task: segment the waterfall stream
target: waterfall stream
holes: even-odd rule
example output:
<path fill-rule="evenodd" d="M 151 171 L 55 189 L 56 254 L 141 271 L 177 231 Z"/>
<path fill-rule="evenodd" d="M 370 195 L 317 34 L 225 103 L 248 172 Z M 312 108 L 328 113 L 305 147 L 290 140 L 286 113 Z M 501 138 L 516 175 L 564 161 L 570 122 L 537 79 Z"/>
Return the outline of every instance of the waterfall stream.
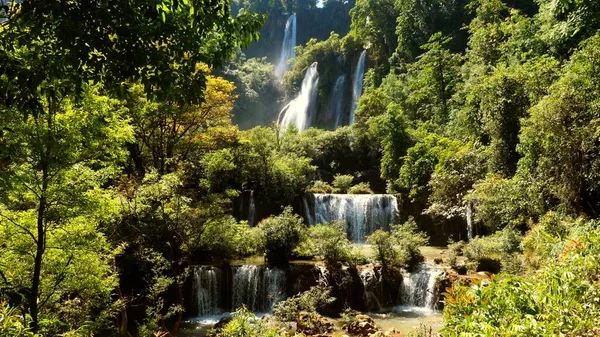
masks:
<path fill-rule="evenodd" d="M 285 274 L 283 270 L 277 268 L 265 267 L 253 265 L 245 265 L 234 267 L 233 273 L 232 306 L 234 310 L 242 305 L 246 305 L 248 309 L 254 312 L 266 312 L 271 310 L 274 304 L 284 296 Z"/>
<path fill-rule="evenodd" d="M 347 75 L 343 75 L 339 76 L 332 91 L 330 98 L 329 106 L 334 122 L 334 129 L 342 125 L 344 116 L 344 108 L 345 88 Z"/>
<path fill-rule="evenodd" d="M 322 223 L 328 223 L 335 220 L 344 220 L 347 225 L 347 229 L 348 237 L 353 241 L 359 243 L 364 243 L 367 236 L 371 234 L 378 229 L 382 228 L 386 229 L 396 221 L 399 210 L 396 197 L 392 195 L 362 195 L 340 194 L 307 194 L 305 202 L 305 213 L 310 225 Z"/>
<path fill-rule="evenodd" d="M 467 232 L 467 237 L 469 242 L 473 240 L 474 236 L 473 219 L 473 206 L 472 202 L 467 202 L 466 208 L 466 212 Z"/>
<path fill-rule="evenodd" d="M 354 125 L 354 118 L 356 110 L 358 106 L 358 101 L 362 95 L 365 69 L 367 53 L 365 49 L 361 54 L 358 61 L 355 72 L 353 84 L 353 95 L 352 106 L 350 114 L 349 125 Z"/>
<path fill-rule="evenodd" d="M 288 19 L 285 27 L 284 36 L 280 58 L 278 63 L 274 71 L 276 77 L 281 80 L 285 74 L 289 69 L 288 60 L 295 58 L 295 52 L 297 32 L 297 20 L 295 12 Z"/>
<path fill-rule="evenodd" d="M 314 118 L 315 102 L 317 97 L 319 76 L 317 69 L 318 62 L 314 62 L 308 69 L 302 83 L 301 91 L 298 96 L 282 109 L 278 119 L 280 127 L 284 130 L 291 125 L 294 124 L 300 133 L 310 127 Z"/>
<path fill-rule="evenodd" d="M 435 308 L 437 297 L 437 292 L 435 288 L 437 278 L 440 273 L 439 269 L 427 263 L 421 263 L 413 272 L 404 274 L 401 292 L 401 303 L 408 306 L 424 308 L 433 310 Z"/>
<path fill-rule="evenodd" d="M 195 268 L 193 277 L 194 281 L 194 290 L 196 293 L 196 300 L 198 315 L 201 316 L 215 315 L 222 311 L 220 305 L 222 278 L 222 273 L 220 268 L 216 267 L 209 267 L 204 266 Z"/>

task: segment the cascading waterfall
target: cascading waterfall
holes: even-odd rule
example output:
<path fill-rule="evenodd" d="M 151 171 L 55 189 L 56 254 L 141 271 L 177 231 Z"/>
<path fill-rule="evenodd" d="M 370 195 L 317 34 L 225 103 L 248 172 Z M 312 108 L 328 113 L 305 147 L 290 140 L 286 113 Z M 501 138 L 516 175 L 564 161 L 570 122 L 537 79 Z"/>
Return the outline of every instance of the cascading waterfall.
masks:
<path fill-rule="evenodd" d="M 285 281 L 285 272 L 279 268 L 264 267 L 253 265 L 242 265 L 244 266 L 233 267 L 232 298 L 232 307 L 234 310 L 242 305 L 246 305 L 248 309 L 254 312 L 263 312 L 270 311 L 275 303 L 285 295 L 284 289 Z"/>
<path fill-rule="evenodd" d="M 396 197 L 392 195 L 362 195 L 340 194 L 308 194 L 304 197 L 310 199 L 305 202 L 306 207 L 305 212 L 310 225 L 322 223 L 327 223 L 337 220 L 344 220 L 347 225 L 347 229 L 348 237 L 353 241 L 359 243 L 365 242 L 366 237 L 378 229 L 383 228 L 387 228 L 396 221 L 399 210 Z"/>
<path fill-rule="evenodd" d="M 344 109 L 345 88 L 346 80 L 347 76 L 345 74 L 338 77 L 330 97 L 329 108 L 333 116 L 332 116 L 335 121 L 334 128 L 338 127 L 343 123 Z"/>
<path fill-rule="evenodd" d="M 298 96 L 285 107 L 281 111 L 278 118 L 279 124 L 283 130 L 293 124 L 295 125 L 299 132 L 301 132 L 309 128 L 311 125 L 313 118 L 314 103 L 317 97 L 317 93 L 319 77 L 317 69 L 318 63 L 314 62 L 308 69 L 302 83 L 301 91 Z"/>
<path fill-rule="evenodd" d="M 353 95 L 352 106 L 350 114 L 349 125 L 353 125 L 355 113 L 358 105 L 358 101 L 362 95 L 365 69 L 367 52 L 366 50 L 361 53 L 356 67 L 353 85 Z"/>
<path fill-rule="evenodd" d="M 288 19 L 286 23 L 284 34 L 284 39 L 282 45 L 281 55 L 278 63 L 274 71 L 276 77 L 281 80 L 285 74 L 289 69 L 288 61 L 293 58 L 295 58 L 295 52 L 297 32 L 297 20 L 295 12 Z"/>
<path fill-rule="evenodd" d="M 196 293 L 196 300 L 198 315 L 201 316 L 215 315 L 222 311 L 220 307 L 220 298 L 222 279 L 221 269 L 216 267 L 211 267 L 203 266 L 194 268 L 194 289 Z"/>
<path fill-rule="evenodd" d="M 422 263 L 416 268 L 414 272 L 404 274 L 401 292 L 401 303 L 408 306 L 425 308 L 431 310 L 435 309 L 437 294 L 435 287 L 437 278 L 440 273 L 440 270 L 430 264 Z"/>
<path fill-rule="evenodd" d="M 466 213 L 467 231 L 467 235 L 468 241 L 469 241 L 473 240 L 474 236 L 473 219 L 473 206 L 471 202 L 467 202 L 466 209 Z"/>
<path fill-rule="evenodd" d="M 381 288 L 382 284 L 381 280 L 373 269 L 364 269 L 359 272 L 359 276 L 364 289 L 364 292 L 363 296 L 366 308 L 370 311 L 379 311 L 382 307 L 382 306 L 379 300 L 379 296 L 381 292 Z"/>

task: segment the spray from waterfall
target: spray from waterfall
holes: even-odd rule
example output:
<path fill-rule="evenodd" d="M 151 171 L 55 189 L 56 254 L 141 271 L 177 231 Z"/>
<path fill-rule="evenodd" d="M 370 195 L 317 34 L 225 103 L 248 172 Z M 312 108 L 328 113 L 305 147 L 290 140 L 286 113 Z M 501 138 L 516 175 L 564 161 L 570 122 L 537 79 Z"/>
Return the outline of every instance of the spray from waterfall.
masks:
<path fill-rule="evenodd" d="M 276 77 L 281 80 L 285 74 L 289 69 L 288 61 L 293 58 L 295 58 L 295 53 L 297 30 L 297 20 L 295 12 L 288 19 L 286 23 L 284 34 L 284 40 L 283 40 L 281 53 L 279 61 L 274 71 Z"/>
<path fill-rule="evenodd" d="M 349 125 L 353 125 L 355 113 L 358 105 L 358 101 L 362 95 L 365 69 L 366 61 L 366 50 L 361 53 L 356 67 L 355 74 L 353 84 L 353 96 L 351 112 L 350 114 Z"/>
<path fill-rule="evenodd" d="M 305 211 L 310 225 L 322 223 L 327 223 L 337 220 L 344 220 L 347 225 L 347 230 L 348 236 L 352 241 L 360 243 L 365 242 L 366 237 L 378 229 L 383 228 L 389 228 L 389 225 L 395 223 L 399 211 L 396 197 L 392 195 L 361 195 L 339 194 L 307 194 L 304 198 L 312 198 L 311 202 L 305 201 L 305 207 L 312 204 L 312 209 Z"/>
<path fill-rule="evenodd" d="M 347 76 L 345 74 L 338 77 L 335 84 L 330 97 L 329 108 L 332 113 L 333 117 L 335 121 L 334 128 L 338 128 L 343 122 L 345 88 L 346 80 Z"/>
<path fill-rule="evenodd" d="M 318 63 L 314 62 L 308 69 L 302 83 L 301 91 L 298 96 L 282 109 L 279 115 L 278 122 L 283 131 L 291 125 L 294 124 L 300 133 L 310 127 L 314 118 L 315 103 L 317 95 L 319 76 L 317 69 Z"/>

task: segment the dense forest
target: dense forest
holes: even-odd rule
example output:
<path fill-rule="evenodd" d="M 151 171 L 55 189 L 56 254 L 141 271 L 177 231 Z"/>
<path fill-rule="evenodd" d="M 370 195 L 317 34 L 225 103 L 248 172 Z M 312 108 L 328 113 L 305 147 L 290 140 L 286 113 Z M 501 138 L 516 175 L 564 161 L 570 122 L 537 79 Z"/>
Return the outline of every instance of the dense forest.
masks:
<path fill-rule="evenodd" d="M 144 0 L 0 0 L 0 337 L 69 336 L 213 336 L 218 337 L 343 336 L 600 336 L 600 2 L 591 0 Z M 399 311 L 410 307 L 411 329 L 380 325 Z M 217 316 L 207 332 L 197 323 Z"/>

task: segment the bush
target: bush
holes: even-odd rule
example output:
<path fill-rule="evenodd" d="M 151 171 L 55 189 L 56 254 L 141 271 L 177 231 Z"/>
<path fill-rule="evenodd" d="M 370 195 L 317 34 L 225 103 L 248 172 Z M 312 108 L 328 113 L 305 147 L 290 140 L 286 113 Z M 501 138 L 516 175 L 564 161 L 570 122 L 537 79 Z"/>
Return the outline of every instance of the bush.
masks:
<path fill-rule="evenodd" d="M 244 306 L 232 314 L 232 320 L 220 331 L 213 336 L 218 337 L 276 337 L 280 336 L 277 327 L 269 327 L 265 321 L 258 318 Z"/>
<path fill-rule="evenodd" d="M 343 194 L 348 193 L 348 191 L 352 185 L 354 178 L 352 175 L 336 175 L 334 178 L 333 184 L 334 188 L 334 193 L 339 193 Z"/>
<path fill-rule="evenodd" d="M 371 190 L 370 185 L 369 183 L 359 183 L 359 184 L 352 186 L 348 191 L 349 194 L 373 194 L 375 193 Z"/>
<path fill-rule="evenodd" d="M 282 321 L 295 321 L 299 313 L 303 311 L 311 313 L 323 313 L 328 306 L 335 301 L 335 298 L 331 297 L 331 288 L 319 285 L 310 288 L 309 290 L 294 296 L 276 304 L 273 311 L 275 316 Z"/>
<path fill-rule="evenodd" d="M 399 267 L 405 267 L 409 268 L 423 260 L 419 247 L 428 244 L 428 237 L 423 233 L 418 231 L 418 227 L 412 218 L 403 225 L 392 225 L 390 233 L 380 229 L 367 238 L 367 243 L 373 245 L 376 251 L 376 255 L 375 259 L 381 264 L 384 270 L 388 270 Z"/>
<path fill-rule="evenodd" d="M 598 285 L 598 278 L 600 246 L 600 223 L 596 221 L 584 222 L 580 220 L 572 222 L 568 234 L 562 237 L 555 236 L 556 242 L 551 250 L 555 253 L 553 258 L 548 258 L 541 266 L 539 271 L 527 277 L 506 275 L 496 277 L 488 284 L 476 284 L 470 287 L 456 286 L 449 291 L 445 298 L 444 320 L 446 325 L 441 336 L 481 335 L 486 336 L 593 336 L 598 334 L 598 317 L 600 317 L 600 289 Z"/>
<path fill-rule="evenodd" d="M 326 265 L 333 266 L 339 263 L 347 262 L 351 260 L 351 255 L 350 251 L 352 243 L 347 238 L 346 229 L 346 225 L 344 221 L 335 221 L 329 224 L 319 224 L 310 228 L 309 231 L 309 240 L 313 253 L 323 259 Z"/>
<path fill-rule="evenodd" d="M 291 258 L 296 247 L 303 241 L 306 234 L 306 228 L 302 219 L 297 215 L 292 213 L 292 207 L 286 207 L 280 215 L 263 220 L 258 227 L 261 233 L 262 239 L 262 249 L 265 253 L 267 261 L 275 263 L 287 262 Z"/>
<path fill-rule="evenodd" d="M 0 302 L 0 336 L 7 337 L 33 337 L 37 335 L 30 331 L 27 320 L 23 316 L 18 313 L 16 309 L 8 306 L 3 302 Z"/>
<path fill-rule="evenodd" d="M 514 254 L 520 252 L 520 245 L 522 238 L 521 234 L 515 229 L 506 228 L 487 237 L 477 237 L 464 246 L 464 254 L 469 260 L 481 263 L 495 261 L 499 262 L 503 271 L 510 271 L 518 273 L 521 269 L 521 257 Z"/>
<path fill-rule="evenodd" d="M 307 190 L 308 193 L 317 193 L 328 194 L 333 193 L 333 187 L 324 181 L 318 180 L 314 182 L 312 186 L 310 186 Z"/>

